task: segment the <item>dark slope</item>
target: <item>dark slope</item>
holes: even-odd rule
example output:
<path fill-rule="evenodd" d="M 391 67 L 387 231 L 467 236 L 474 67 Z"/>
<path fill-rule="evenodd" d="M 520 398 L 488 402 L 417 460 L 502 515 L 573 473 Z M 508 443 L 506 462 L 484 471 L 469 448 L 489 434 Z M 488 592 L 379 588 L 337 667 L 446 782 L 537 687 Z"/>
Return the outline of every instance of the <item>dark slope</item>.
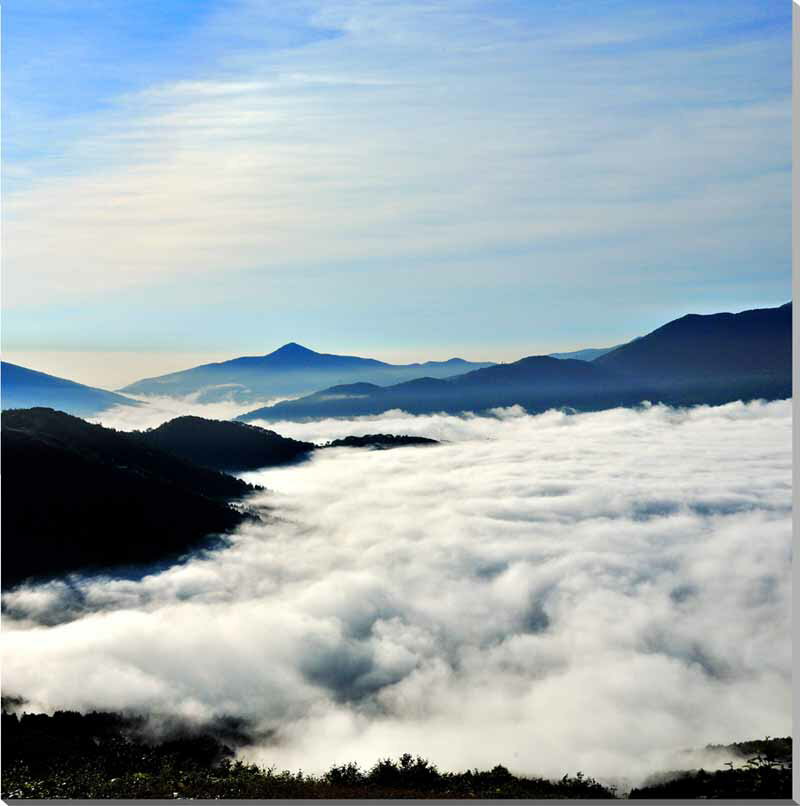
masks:
<path fill-rule="evenodd" d="M 749 311 L 743 313 L 684 317 L 590 362 L 544 356 L 529 357 L 510 364 L 499 364 L 446 379 L 424 378 L 384 387 L 365 384 L 335 386 L 305 397 L 250 411 L 237 419 L 267 421 L 375 415 L 395 408 L 415 413 L 479 411 L 518 404 L 535 413 L 553 407 L 572 407 L 579 410 L 595 410 L 617 406 L 635 405 L 646 399 L 676 405 L 712 404 L 717 405 L 739 399 L 779 399 L 791 396 L 791 304 L 780 308 Z"/>
<path fill-rule="evenodd" d="M 137 433 L 144 443 L 199 465 L 219 470 L 247 470 L 290 462 L 305 456 L 315 448 L 315 444 L 285 438 L 272 431 L 238 422 L 211 420 L 194 416 L 184 416 L 172 420 L 154 429 Z"/>
<path fill-rule="evenodd" d="M 70 571 L 160 561 L 185 551 L 206 536 L 224 533 L 239 524 L 246 516 L 226 503 L 256 489 L 233 477 L 192 465 L 143 443 L 137 436 L 107 429 L 51 409 L 6 410 L 2 415 L 2 581 L 4 586 L 15 584 L 30 576 L 49 577 Z"/>
<path fill-rule="evenodd" d="M 90 416 L 116 405 L 140 405 L 138 402 L 119 394 L 84 385 L 7 362 L 0 362 L 0 398 L 3 409 L 36 407 L 40 406 L 53 408 L 80 416 Z"/>
<path fill-rule="evenodd" d="M 728 745 L 707 745 L 705 751 L 727 755 L 729 768 L 721 770 L 707 770 L 701 769 L 664 771 L 650 776 L 638 787 L 629 792 L 629 799 L 760 799 L 790 798 L 792 785 L 792 737 L 768 738 L 735 743 Z"/>
<path fill-rule="evenodd" d="M 607 369 L 660 384 L 712 379 L 742 381 L 748 379 L 786 382 L 791 376 L 791 349 L 792 305 L 788 303 L 777 308 L 749 310 L 736 314 L 688 315 L 675 320 L 640 338 L 595 359 L 592 363 Z"/>
<path fill-rule="evenodd" d="M 359 381 L 390 384 L 413 378 L 423 373 L 441 377 L 450 376 L 490 364 L 485 363 L 472 363 L 456 358 L 441 362 L 429 362 L 421 364 L 393 365 L 374 359 L 318 353 L 295 343 L 290 343 L 265 356 L 238 358 L 223 362 L 204 365 L 154 378 L 144 379 L 124 388 L 123 392 L 147 395 L 183 396 L 189 394 L 198 394 L 201 402 L 228 399 L 245 402 L 277 396 L 303 394 L 315 388 Z"/>

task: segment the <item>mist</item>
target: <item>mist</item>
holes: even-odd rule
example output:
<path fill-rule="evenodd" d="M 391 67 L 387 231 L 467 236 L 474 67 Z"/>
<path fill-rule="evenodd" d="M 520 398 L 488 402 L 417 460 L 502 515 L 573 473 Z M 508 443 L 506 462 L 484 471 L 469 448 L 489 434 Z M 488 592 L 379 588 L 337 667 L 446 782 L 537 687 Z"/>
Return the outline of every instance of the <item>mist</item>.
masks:
<path fill-rule="evenodd" d="M 515 773 L 558 776 L 579 770 L 601 778 L 637 778 L 681 763 L 683 749 L 791 733 L 791 400 L 677 410 L 657 405 L 572 415 L 554 411 L 532 416 L 517 408 L 498 410 L 491 416 L 410 416 L 400 412 L 353 420 L 269 424 L 283 435 L 316 441 L 377 432 L 422 435 L 443 441 L 436 448 L 328 449 L 297 465 L 242 474 L 267 488 L 252 500 L 265 520 L 240 527 L 226 548 L 198 554 L 181 565 L 134 580 L 74 577 L 5 594 L 4 691 L 26 697 L 26 710 L 126 710 L 200 725 L 226 715 L 248 723 L 254 741 L 238 754 L 262 764 L 316 772 L 349 760 L 370 766 L 378 757 L 417 753 L 450 770 L 505 764 Z M 42 468 L 43 483 L 59 483 Z"/>
<path fill-rule="evenodd" d="M 231 419 L 258 406 L 267 406 L 293 398 L 284 396 L 275 396 L 248 404 L 244 404 L 231 400 L 222 400 L 211 403 L 198 401 L 201 392 L 180 397 L 126 394 L 126 396 L 145 404 L 141 406 L 113 406 L 87 419 L 92 422 L 121 431 L 143 430 L 156 427 L 172 419 L 182 416 L 190 415 L 222 420 Z"/>

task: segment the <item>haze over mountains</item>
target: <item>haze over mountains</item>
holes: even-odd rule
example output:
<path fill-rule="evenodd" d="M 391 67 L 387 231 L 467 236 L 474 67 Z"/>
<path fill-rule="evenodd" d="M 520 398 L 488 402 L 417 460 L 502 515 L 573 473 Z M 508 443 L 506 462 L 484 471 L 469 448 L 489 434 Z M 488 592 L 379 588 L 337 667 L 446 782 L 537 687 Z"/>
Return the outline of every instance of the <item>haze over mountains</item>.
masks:
<path fill-rule="evenodd" d="M 223 362 L 203 365 L 182 371 L 138 381 L 123 388 L 121 392 L 139 395 L 177 396 L 196 395 L 199 402 L 212 402 L 229 399 L 244 403 L 271 397 L 302 394 L 324 386 L 361 381 L 387 385 L 426 375 L 433 377 L 446 377 L 489 365 L 490 362 L 470 362 L 460 358 L 403 365 L 393 365 L 375 359 L 319 353 L 292 342 L 265 356 L 242 357 Z"/>
<path fill-rule="evenodd" d="M 686 315 L 590 361 L 533 356 L 508 364 L 498 364 L 446 379 L 422 378 L 386 387 L 363 383 L 335 386 L 299 399 L 282 402 L 241 415 L 239 420 L 282 420 L 379 414 L 395 408 L 415 413 L 479 411 L 518 404 L 533 412 L 563 406 L 587 410 L 639 404 L 643 399 L 676 405 L 719 404 L 738 399 L 778 399 L 791 396 L 791 302 L 777 308 L 752 310 L 736 314 Z"/>
<path fill-rule="evenodd" d="M 80 416 L 90 416 L 115 405 L 125 405 L 138 406 L 138 402 L 120 394 L 89 386 L 3 361 L 0 365 L 0 395 L 3 409 L 36 407 L 37 406 L 48 407 L 68 412 Z"/>
<path fill-rule="evenodd" d="M 570 352 L 562 352 L 550 353 L 548 357 L 563 359 L 574 359 L 586 361 L 590 361 L 615 349 L 620 345 L 606 348 L 585 348 Z"/>
<path fill-rule="evenodd" d="M 474 363 L 455 358 L 448 361 L 393 365 L 373 359 L 317 353 L 293 342 L 263 357 L 244 357 L 139 381 L 122 390 L 136 395 L 190 399 L 194 405 L 226 401 L 246 407 L 251 402 L 316 390 L 302 397 L 261 407 L 240 415 L 240 421 L 293 419 L 377 414 L 396 407 L 413 413 L 477 411 L 519 404 L 532 411 L 565 406 L 584 410 L 636 404 L 647 398 L 677 405 L 721 403 L 740 398 L 774 399 L 791 396 L 791 303 L 775 308 L 751 310 L 736 314 L 686 315 L 616 348 L 594 348 L 545 356 L 530 356 L 508 364 Z M 128 397 L 2 362 L 2 408 L 51 407 L 80 416 L 90 416 L 119 405 L 145 405 Z"/>

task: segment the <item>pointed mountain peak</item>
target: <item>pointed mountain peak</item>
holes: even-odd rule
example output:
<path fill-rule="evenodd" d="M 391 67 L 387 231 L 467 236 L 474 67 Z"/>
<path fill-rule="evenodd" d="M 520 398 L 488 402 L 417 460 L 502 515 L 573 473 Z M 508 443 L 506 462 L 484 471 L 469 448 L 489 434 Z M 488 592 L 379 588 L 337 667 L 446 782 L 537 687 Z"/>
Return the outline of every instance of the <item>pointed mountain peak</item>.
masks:
<path fill-rule="evenodd" d="M 293 355 L 315 355 L 315 352 L 295 342 L 289 342 L 273 352 L 271 355 L 284 355 L 288 356 Z"/>

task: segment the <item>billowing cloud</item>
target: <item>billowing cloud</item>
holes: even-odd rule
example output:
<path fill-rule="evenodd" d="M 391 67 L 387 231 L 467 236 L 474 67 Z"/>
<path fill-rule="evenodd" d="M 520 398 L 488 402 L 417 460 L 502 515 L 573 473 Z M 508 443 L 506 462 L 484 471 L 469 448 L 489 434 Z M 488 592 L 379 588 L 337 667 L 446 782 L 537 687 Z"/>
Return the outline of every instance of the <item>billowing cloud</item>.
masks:
<path fill-rule="evenodd" d="M 317 439 L 376 431 L 423 434 L 447 441 L 438 447 L 389 450 L 331 449 L 300 465 L 247 474 L 270 489 L 256 500 L 268 513 L 264 523 L 242 526 L 231 546 L 139 580 L 70 579 L 5 595 L 4 690 L 29 698 L 28 708 L 130 709 L 202 722 L 226 714 L 249 721 L 256 742 L 239 752 L 266 764 L 315 770 L 352 759 L 368 765 L 380 756 L 417 752 L 450 769 L 504 763 L 516 772 L 556 775 L 579 769 L 603 777 L 636 776 L 674 764 L 680 749 L 790 732 L 791 402 L 781 401 L 676 410 L 660 406 L 574 415 L 503 410 L 495 418 L 388 415 L 367 420 L 292 425 L 291 435 Z"/>

